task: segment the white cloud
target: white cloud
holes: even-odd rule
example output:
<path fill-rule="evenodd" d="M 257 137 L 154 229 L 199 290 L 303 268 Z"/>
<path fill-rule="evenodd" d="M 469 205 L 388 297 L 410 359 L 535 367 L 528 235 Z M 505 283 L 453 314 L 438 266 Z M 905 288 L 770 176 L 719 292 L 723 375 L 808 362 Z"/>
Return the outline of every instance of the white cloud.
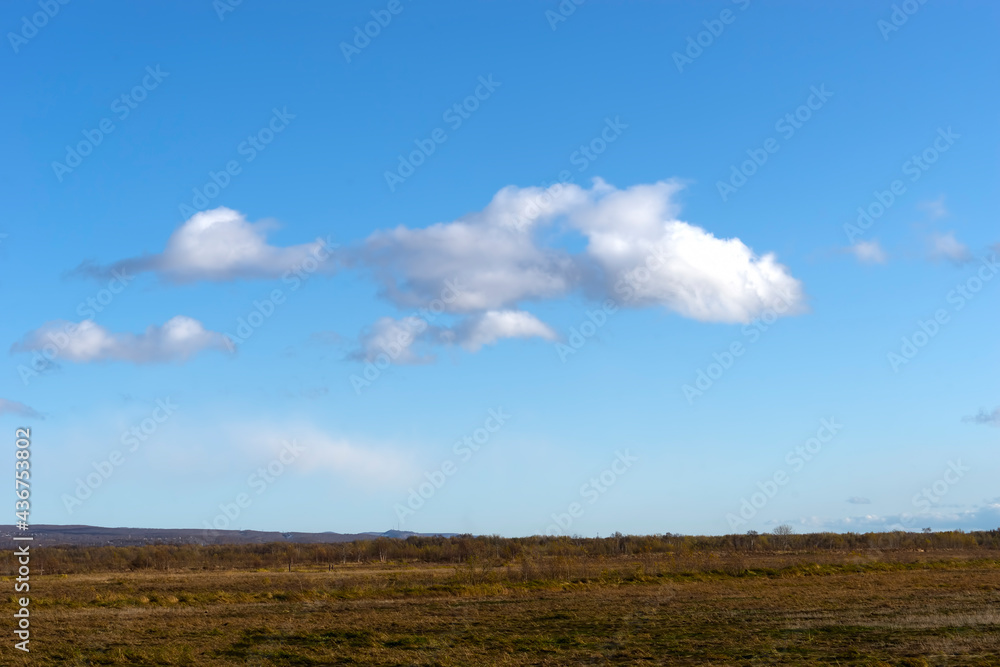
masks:
<path fill-rule="evenodd" d="M 113 333 L 88 319 L 78 324 L 55 320 L 28 334 L 12 348 L 11 352 L 42 351 L 46 356 L 72 362 L 125 361 L 138 364 L 184 361 L 204 349 L 230 350 L 230 343 L 224 334 L 208 331 L 196 320 L 183 316 L 175 316 L 161 326 L 150 326 L 141 334 Z"/>
<path fill-rule="evenodd" d="M 0 398 L 0 416 L 8 414 L 31 418 L 42 418 L 42 415 L 32 408 L 20 402 L 12 400 Z"/>
<path fill-rule="evenodd" d="M 418 353 L 414 347 L 426 347 L 436 344 L 458 344 L 470 352 L 477 352 L 482 346 L 493 344 L 504 338 L 525 338 L 538 337 L 548 340 L 557 340 L 557 335 L 553 330 L 528 312 L 507 310 L 503 311 L 488 311 L 462 319 L 453 327 L 433 326 L 419 316 L 409 316 L 397 320 L 389 317 L 379 318 L 360 338 L 359 347 L 348 356 L 353 359 L 374 362 L 381 355 L 386 355 L 394 364 L 420 364 L 435 361 L 435 355 Z"/>
<path fill-rule="evenodd" d="M 287 247 L 272 246 L 267 243 L 266 234 L 270 226 L 264 222 L 251 223 L 240 213 L 229 208 L 222 207 L 195 214 L 172 233 L 162 253 L 126 259 L 105 267 L 86 263 L 77 268 L 77 273 L 98 277 L 108 275 L 113 269 L 127 273 L 154 272 L 169 282 L 184 283 L 202 280 L 211 281 L 225 281 L 237 279 L 276 278 L 303 267 L 332 271 L 336 262 L 330 261 L 331 244 L 319 239 L 310 243 Z"/>
<path fill-rule="evenodd" d="M 854 254 L 859 262 L 867 264 L 881 264 L 886 262 L 887 258 L 877 239 L 870 241 L 860 241 L 849 247 L 849 251 Z"/>
<path fill-rule="evenodd" d="M 491 345 L 503 338 L 525 338 L 538 337 L 552 341 L 558 338 L 555 332 L 549 327 L 528 312 L 508 310 L 506 311 L 488 311 L 480 315 L 471 317 L 460 323 L 454 330 L 456 341 L 466 349 L 472 352 L 478 351 L 483 345 Z"/>
<path fill-rule="evenodd" d="M 618 189 L 596 178 L 590 188 L 560 183 L 546 188 L 509 186 L 499 190 L 482 210 L 424 228 L 399 227 L 375 232 L 353 249 L 325 262 L 320 270 L 331 271 L 339 261 L 367 269 L 380 282 L 382 294 L 399 307 L 425 308 L 437 303 L 439 312 L 469 317 L 451 329 L 427 327 L 400 344 L 400 334 L 414 322 L 383 317 L 361 336 L 361 350 L 351 356 L 372 360 L 393 338 L 400 363 L 422 363 L 434 357 L 414 351 L 416 342 L 456 342 L 473 351 L 506 337 L 555 337 L 551 329 L 521 309 L 523 302 L 557 299 L 576 292 L 597 300 L 612 298 L 624 307 L 662 307 L 683 316 L 705 322 L 746 323 L 770 308 L 788 316 L 805 310 L 803 286 L 771 253 L 757 254 L 739 238 L 718 238 L 702 228 L 680 220 L 676 196 L 683 186 L 672 181 Z M 241 213 L 224 207 L 195 214 L 172 234 L 162 253 L 127 259 L 106 267 L 84 264 L 77 272 L 99 276 L 116 269 L 127 272 L 151 271 L 171 282 L 279 277 L 294 267 L 328 253 L 322 241 L 288 247 L 269 246 L 263 223 L 250 224 Z M 104 341 L 111 336 L 95 326 L 79 356 L 102 358 L 93 347 L 121 347 Z M 586 247 L 571 252 L 574 242 L 582 236 Z M 158 356 L 133 352 L 124 356 Z M 74 346 L 63 358 L 74 358 Z"/>
<path fill-rule="evenodd" d="M 431 362 L 436 358 L 432 355 L 418 354 L 413 348 L 415 344 L 436 334 L 437 329 L 429 325 L 426 320 L 415 316 L 409 316 L 398 320 L 390 317 L 381 317 L 370 328 L 361 335 L 359 348 L 348 356 L 353 359 L 373 362 L 382 354 L 388 355 L 394 364 L 418 364 Z"/>
<path fill-rule="evenodd" d="M 359 260 L 368 266 L 382 284 L 384 294 L 402 308 L 424 306 L 439 298 L 448 312 L 464 313 L 507 307 L 527 299 L 547 299 L 562 296 L 574 287 L 574 264 L 569 254 L 561 250 L 538 247 L 531 234 L 519 231 L 510 221 L 516 206 L 510 203 L 522 194 L 505 187 L 484 210 L 448 223 L 439 223 L 423 229 L 400 227 L 370 235 L 359 252 Z"/>
<path fill-rule="evenodd" d="M 472 316 L 450 332 L 471 351 L 503 337 L 539 336 L 548 339 L 554 334 L 547 326 L 517 308 L 523 301 L 556 299 L 576 291 L 598 299 L 612 298 L 629 307 L 659 306 L 689 318 L 708 322 L 745 323 L 776 305 L 783 314 L 797 314 L 805 309 L 802 284 L 771 254 L 758 255 L 738 238 L 720 239 L 701 228 L 677 219 L 679 209 L 673 200 L 682 186 L 673 181 L 642 185 L 620 190 L 596 178 L 589 189 L 573 184 L 557 184 L 545 189 L 505 187 L 480 211 L 425 228 L 400 227 L 374 233 L 352 253 L 352 262 L 367 267 L 381 284 L 383 294 L 400 307 L 425 307 L 436 302 L 444 312 Z M 587 242 L 583 251 L 566 251 L 564 241 L 581 234 Z M 389 324 L 381 320 L 362 341 L 365 350 Z"/>
<path fill-rule="evenodd" d="M 958 264 L 962 264 L 971 261 L 972 256 L 967 246 L 960 242 L 955 237 L 954 232 L 949 232 L 946 234 L 933 234 L 930 239 L 930 258 L 937 261 L 942 260 L 946 260 Z"/>
<path fill-rule="evenodd" d="M 936 219 L 944 217 L 948 215 L 948 211 L 945 204 L 945 196 L 941 195 L 935 200 L 929 200 L 918 202 L 918 208 L 925 211 L 931 219 Z"/>
<path fill-rule="evenodd" d="M 670 199 L 681 188 L 677 183 L 663 182 L 617 190 L 598 181 L 593 190 L 593 202 L 569 212 L 570 223 L 588 238 L 586 255 L 602 269 L 606 295 L 632 307 L 660 306 L 689 318 L 707 322 L 745 323 L 779 303 L 787 304 L 789 313 L 802 312 L 805 307 L 802 286 L 772 254 L 758 256 L 738 238 L 720 239 L 701 228 L 676 219 L 677 208 Z"/>
<path fill-rule="evenodd" d="M 156 447 L 142 446 L 143 456 L 148 474 L 162 478 L 182 473 L 201 484 L 218 485 L 221 479 L 245 485 L 249 476 L 254 474 L 276 493 L 295 494 L 297 481 L 307 476 L 324 478 L 331 485 L 348 486 L 365 490 L 382 489 L 399 490 L 419 478 L 425 467 L 418 464 L 412 443 L 371 442 L 329 430 L 306 417 L 272 418 L 260 410 L 251 414 L 214 411 L 211 422 L 203 423 L 187 412 L 188 406 L 181 404 L 184 415 L 173 418 L 156 431 Z M 92 452 L 87 458 L 80 458 L 83 464 L 108 447 L 108 437 L 117 438 L 121 431 L 136 425 L 149 412 L 137 411 L 119 416 L 116 426 L 107 426 L 115 420 L 103 418 L 95 428 L 73 430 L 65 435 L 76 451 Z"/>

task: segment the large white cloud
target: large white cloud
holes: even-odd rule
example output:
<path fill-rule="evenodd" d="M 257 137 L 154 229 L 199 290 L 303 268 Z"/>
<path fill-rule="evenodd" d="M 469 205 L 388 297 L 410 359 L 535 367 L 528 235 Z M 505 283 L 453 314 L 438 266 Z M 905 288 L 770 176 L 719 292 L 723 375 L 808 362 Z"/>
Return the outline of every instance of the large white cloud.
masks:
<path fill-rule="evenodd" d="M 179 283 L 198 281 L 226 281 L 236 279 L 278 278 L 291 271 L 318 270 L 333 271 L 335 262 L 331 261 L 332 242 L 321 240 L 289 247 L 278 247 L 267 244 L 266 234 L 270 226 L 266 222 L 251 223 L 240 213 L 224 206 L 195 214 L 174 231 L 161 253 L 126 259 L 104 267 L 86 263 L 77 269 L 78 274 L 104 276 L 116 270 L 128 273 L 154 272 L 167 281 Z"/>
<path fill-rule="evenodd" d="M 771 254 L 758 255 L 738 238 L 720 239 L 701 228 L 678 219 L 679 208 L 673 201 L 681 186 L 671 181 L 618 189 L 596 178 L 590 189 L 573 184 L 557 184 L 545 189 L 507 187 L 498 192 L 485 208 L 452 221 L 421 228 L 400 227 L 371 235 L 353 254 L 354 261 L 368 267 L 380 281 L 385 295 L 400 307 L 426 306 L 438 299 L 447 312 L 483 315 L 486 311 L 513 310 L 525 302 L 557 298 L 578 290 L 596 298 L 612 298 L 629 307 L 660 306 L 686 317 L 709 322 L 747 322 L 778 303 L 789 314 L 804 310 L 803 285 Z M 586 244 L 582 251 L 572 252 L 565 247 L 581 235 Z"/>
<path fill-rule="evenodd" d="M 675 198 L 682 185 L 666 181 L 618 189 L 597 178 L 589 188 L 559 183 L 546 188 L 509 186 L 499 190 L 482 210 L 423 228 L 401 226 L 376 232 L 351 249 L 333 255 L 323 240 L 284 248 L 267 244 L 265 225 L 250 223 L 238 212 L 223 207 L 194 215 L 173 233 L 162 253 L 129 259 L 104 267 L 84 265 L 77 271 L 102 275 L 113 269 L 154 272 L 169 282 L 279 277 L 296 267 L 323 257 L 320 270 L 331 271 L 342 262 L 373 274 L 385 296 L 400 308 L 437 308 L 436 312 L 465 317 L 452 327 L 424 327 L 397 351 L 400 363 L 418 363 L 433 360 L 432 354 L 416 352 L 413 345 L 455 342 L 473 351 L 504 338 L 555 337 L 551 329 L 524 310 L 527 303 L 555 299 L 576 293 L 598 300 L 609 298 L 626 307 L 662 307 L 683 316 L 705 322 L 746 323 L 770 308 L 791 315 L 805 310 L 803 287 L 771 253 L 758 254 L 738 238 L 719 238 L 702 228 L 681 220 Z M 360 350 L 352 356 L 369 360 L 415 322 L 383 317 L 362 334 Z M 98 328 L 84 333 L 94 338 L 85 346 L 89 351 L 108 336 Z M 133 342 L 131 356 L 156 356 L 140 352 Z"/>
<path fill-rule="evenodd" d="M 139 364 L 182 361 L 205 349 L 231 350 L 231 344 L 224 334 L 208 331 L 196 320 L 183 316 L 175 316 L 161 326 L 149 326 L 144 333 L 113 333 L 89 320 L 76 323 L 61 321 L 51 322 L 28 334 L 12 347 L 12 352 L 41 351 L 51 359 L 60 359 L 72 362 L 125 361 Z"/>
<path fill-rule="evenodd" d="M 492 215 L 480 215 L 448 223 L 439 223 L 423 229 L 398 228 L 373 234 L 359 251 L 359 260 L 373 270 L 387 297 L 401 307 L 419 307 L 441 299 L 449 312 L 471 312 L 508 307 L 522 300 L 555 298 L 564 295 L 574 287 L 574 264 L 569 254 L 561 250 L 539 247 L 531 236 L 501 222 L 502 218 Z"/>
<path fill-rule="evenodd" d="M 588 239 L 586 254 L 602 268 L 608 295 L 630 306 L 660 306 L 689 318 L 707 322 L 745 323 L 777 304 L 787 304 L 789 312 L 800 312 L 804 309 L 802 286 L 772 254 L 758 256 L 738 238 L 720 239 L 701 228 L 676 219 L 677 208 L 670 199 L 681 188 L 677 183 L 663 182 L 617 190 L 597 182 L 590 205 L 572 210 L 568 216 L 573 227 L 581 231 Z"/>

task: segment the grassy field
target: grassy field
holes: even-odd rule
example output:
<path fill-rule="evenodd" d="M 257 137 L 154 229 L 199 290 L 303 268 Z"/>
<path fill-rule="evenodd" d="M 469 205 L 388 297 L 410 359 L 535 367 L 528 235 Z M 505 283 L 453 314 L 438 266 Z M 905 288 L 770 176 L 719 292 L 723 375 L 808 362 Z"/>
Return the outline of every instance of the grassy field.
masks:
<path fill-rule="evenodd" d="M 16 655 L 10 638 L 2 664 L 321 665 L 587 665 L 628 664 L 767 665 L 1000 665 L 1000 553 L 941 551 L 882 553 L 733 553 L 657 554 L 609 558 L 554 557 L 508 562 L 473 559 L 460 565 L 415 563 L 343 563 L 268 571 L 187 569 L 32 575 L 32 655 Z M 14 595 L 7 597 L 8 612 L 14 609 Z"/>

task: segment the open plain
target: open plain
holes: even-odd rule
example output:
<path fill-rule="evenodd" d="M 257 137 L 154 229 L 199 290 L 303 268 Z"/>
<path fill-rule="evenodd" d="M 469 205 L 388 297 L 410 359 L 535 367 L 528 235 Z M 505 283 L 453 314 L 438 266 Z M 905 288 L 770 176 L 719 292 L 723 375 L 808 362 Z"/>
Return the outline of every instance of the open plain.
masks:
<path fill-rule="evenodd" d="M 338 545 L 245 545 L 229 547 L 168 546 L 47 549 L 39 552 L 40 574 L 32 576 L 32 652 L 4 664 L 267 665 L 602 665 L 606 664 L 791 665 L 997 665 L 1000 652 L 1000 551 L 934 535 L 925 540 L 954 547 L 915 547 L 904 539 L 862 549 L 804 548 L 810 536 L 788 536 L 793 545 L 781 549 L 763 539 L 712 538 L 702 545 L 690 538 L 551 539 L 449 538 L 371 541 Z"/>

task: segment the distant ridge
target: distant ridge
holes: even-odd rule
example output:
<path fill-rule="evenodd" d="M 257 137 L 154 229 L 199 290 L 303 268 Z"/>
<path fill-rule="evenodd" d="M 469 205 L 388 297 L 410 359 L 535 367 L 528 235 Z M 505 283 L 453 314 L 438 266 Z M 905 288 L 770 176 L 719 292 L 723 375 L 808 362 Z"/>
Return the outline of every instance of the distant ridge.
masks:
<path fill-rule="evenodd" d="M 349 534 L 330 532 L 317 533 L 239 530 L 179 529 L 159 529 L 116 527 L 101 527 L 81 525 L 54 525 L 38 524 L 25 531 L 16 530 L 12 525 L 0 526 L 0 535 L 9 540 L 14 536 L 30 535 L 34 537 L 33 544 L 39 546 L 136 546 L 155 544 L 260 544 L 279 542 L 296 543 L 337 543 L 382 538 L 405 539 L 411 536 L 434 536 L 451 537 L 457 533 L 419 533 L 395 530 Z"/>

